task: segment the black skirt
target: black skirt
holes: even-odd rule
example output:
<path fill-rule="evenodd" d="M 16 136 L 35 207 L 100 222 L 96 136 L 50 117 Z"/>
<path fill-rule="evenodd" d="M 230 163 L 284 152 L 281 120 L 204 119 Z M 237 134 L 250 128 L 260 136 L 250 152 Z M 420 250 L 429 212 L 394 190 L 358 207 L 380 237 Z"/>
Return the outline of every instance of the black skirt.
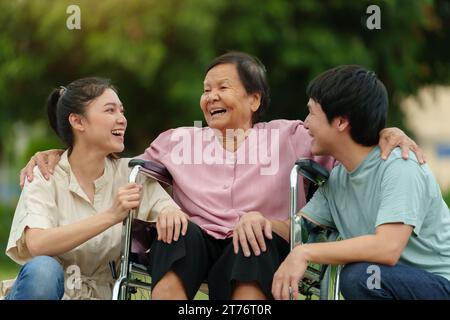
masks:
<path fill-rule="evenodd" d="M 149 272 L 152 277 L 153 288 L 167 272 L 171 270 L 179 276 L 184 286 L 189 299 L 193 299 L 203 281 L 208 281 L 209 296 L 210 300 L 227 300 L 231 298 L 235 282 L 257 282 L 267 298 L 273 299 L 271 291 L 273 276 L 276 271 L 289 252 L 289 243 L 273 232 L 273 240 L 265 238 L 267 250 L 258 256 L 245 257 L 240 249 L 237 255 L 233 249 L 232 239 L 216 239 L 208 235 L 197 225 L 189 221 L 187 232 L 185 236 L 181 236 L 178 241 L 168 244 L 156 240 L 152 245 L 149 255 Z"/>

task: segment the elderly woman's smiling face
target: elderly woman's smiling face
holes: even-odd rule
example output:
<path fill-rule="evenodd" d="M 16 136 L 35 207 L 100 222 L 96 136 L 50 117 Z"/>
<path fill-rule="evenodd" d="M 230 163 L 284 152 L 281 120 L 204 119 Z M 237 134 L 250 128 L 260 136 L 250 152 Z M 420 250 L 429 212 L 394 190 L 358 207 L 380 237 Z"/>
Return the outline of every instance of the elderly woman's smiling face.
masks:
<path fill-rule="evenodd" d="M 207 72 L 204 81 L 204 90 L 200 100 L 200 105 L 207 123 L 209 127 L 220 130 L 224 133 L 226 129 L 241 129 L 246 130 L 252 127 L 252 116 L 254 112 L 258 110 L 261 98 L 259 93 L 248 94 L 240 79 L 236 66 L 233 64 L 218 64 Z"/>

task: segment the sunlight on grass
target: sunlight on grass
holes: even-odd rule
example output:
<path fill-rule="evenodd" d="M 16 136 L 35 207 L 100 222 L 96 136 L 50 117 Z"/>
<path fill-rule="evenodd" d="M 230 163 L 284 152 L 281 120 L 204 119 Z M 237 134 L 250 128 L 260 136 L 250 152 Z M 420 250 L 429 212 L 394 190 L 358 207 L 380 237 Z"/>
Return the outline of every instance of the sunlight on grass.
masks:
<path fill-rule="evenodd" d="M 5 280 L 12 279 L 16 277 L 20 268 L 21 267 L 13 262 L 7 261 L 6 259 L 4 260 L 0 260 L 0 281 Z"/>

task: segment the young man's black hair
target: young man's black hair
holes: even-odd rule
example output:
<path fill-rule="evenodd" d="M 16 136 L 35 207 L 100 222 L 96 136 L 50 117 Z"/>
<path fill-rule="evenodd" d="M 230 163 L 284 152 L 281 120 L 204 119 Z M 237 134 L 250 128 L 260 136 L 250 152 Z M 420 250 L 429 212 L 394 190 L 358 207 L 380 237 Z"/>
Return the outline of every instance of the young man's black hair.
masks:
<path fill-rule="evenodd" d="M 308 96 L 320 104 L 330 123 L 332 119 L 338 116 L 347 117 L 350 123 L 351 129 L 351 136 L 355 142 L 365 146 L 372 146 L 378 144 L 380 131 L 385 128 L 388 108 L 388 97 L 386 89 L 382 82 L 378 79 L 375 73 L 357 65 L 342 65 L 329 70 L 321 74 L 309 83 L 306 92 Z"/>

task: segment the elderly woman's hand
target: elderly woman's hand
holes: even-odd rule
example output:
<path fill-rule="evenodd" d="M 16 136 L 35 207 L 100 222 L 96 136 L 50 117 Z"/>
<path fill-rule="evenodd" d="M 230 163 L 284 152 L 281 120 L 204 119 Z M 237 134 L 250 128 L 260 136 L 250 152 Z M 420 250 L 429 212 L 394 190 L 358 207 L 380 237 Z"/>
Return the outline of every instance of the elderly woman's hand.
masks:
<path fill-rule="evenodd" d="M 58 163 L 61 155 L 65 150 L 53 149 L 46 151 L 41 152 L 37 152 L 31 158 L 27 164 L 20 172 L 20 187 L 23 188 L 26 178 L 30 183 L 33 179 L 33 168 L 37 165 L 45 179 L 49 180 L 49 175 L 52 174 L 54 169 Z"/>
<path fill-rule="evenodd" d="M 397 128 L 384 128 L 380 133 L 379 145 L 381 150 L 381 156 L 383 160 L 387 159 L 392 150 L 398 146 L 402 149 L 402 156 L 404 160 L 408 159 L 408 154 L 410 150 L 414 152 L 420 164 L 424 164 L 426 162 L 425 157 L 422 151 L 418 145 L 401 130 Z"/>
<path fill-rule="evenodd" d="M 178 241 L 180 234 L 184 236 L 186 234 L 188 226 L 188 216 L 183 212 L 179 209 L 174 207 L 165 207 L 160 213 L 157 217 L 156 226 L 158 235 L 157 239 L 169 244 L 173 241 Z"/>
<path fill-rule="evenodd" d="M 250 251 L 249 244 L 256 256 L 260 255 L 261 251 L 266 252 L 266 246 L 264 238 L 264 234 L 268 239 L 272 239 L 272 222 L 263 216 L 260 212 L 252 211 L 243 215 L 235 228 L 233 235 L 233 245 L 235 254 L 238 254 L 239 246 L 240 245 L 245 256 L 249 257 L 251 253 Z"/>

